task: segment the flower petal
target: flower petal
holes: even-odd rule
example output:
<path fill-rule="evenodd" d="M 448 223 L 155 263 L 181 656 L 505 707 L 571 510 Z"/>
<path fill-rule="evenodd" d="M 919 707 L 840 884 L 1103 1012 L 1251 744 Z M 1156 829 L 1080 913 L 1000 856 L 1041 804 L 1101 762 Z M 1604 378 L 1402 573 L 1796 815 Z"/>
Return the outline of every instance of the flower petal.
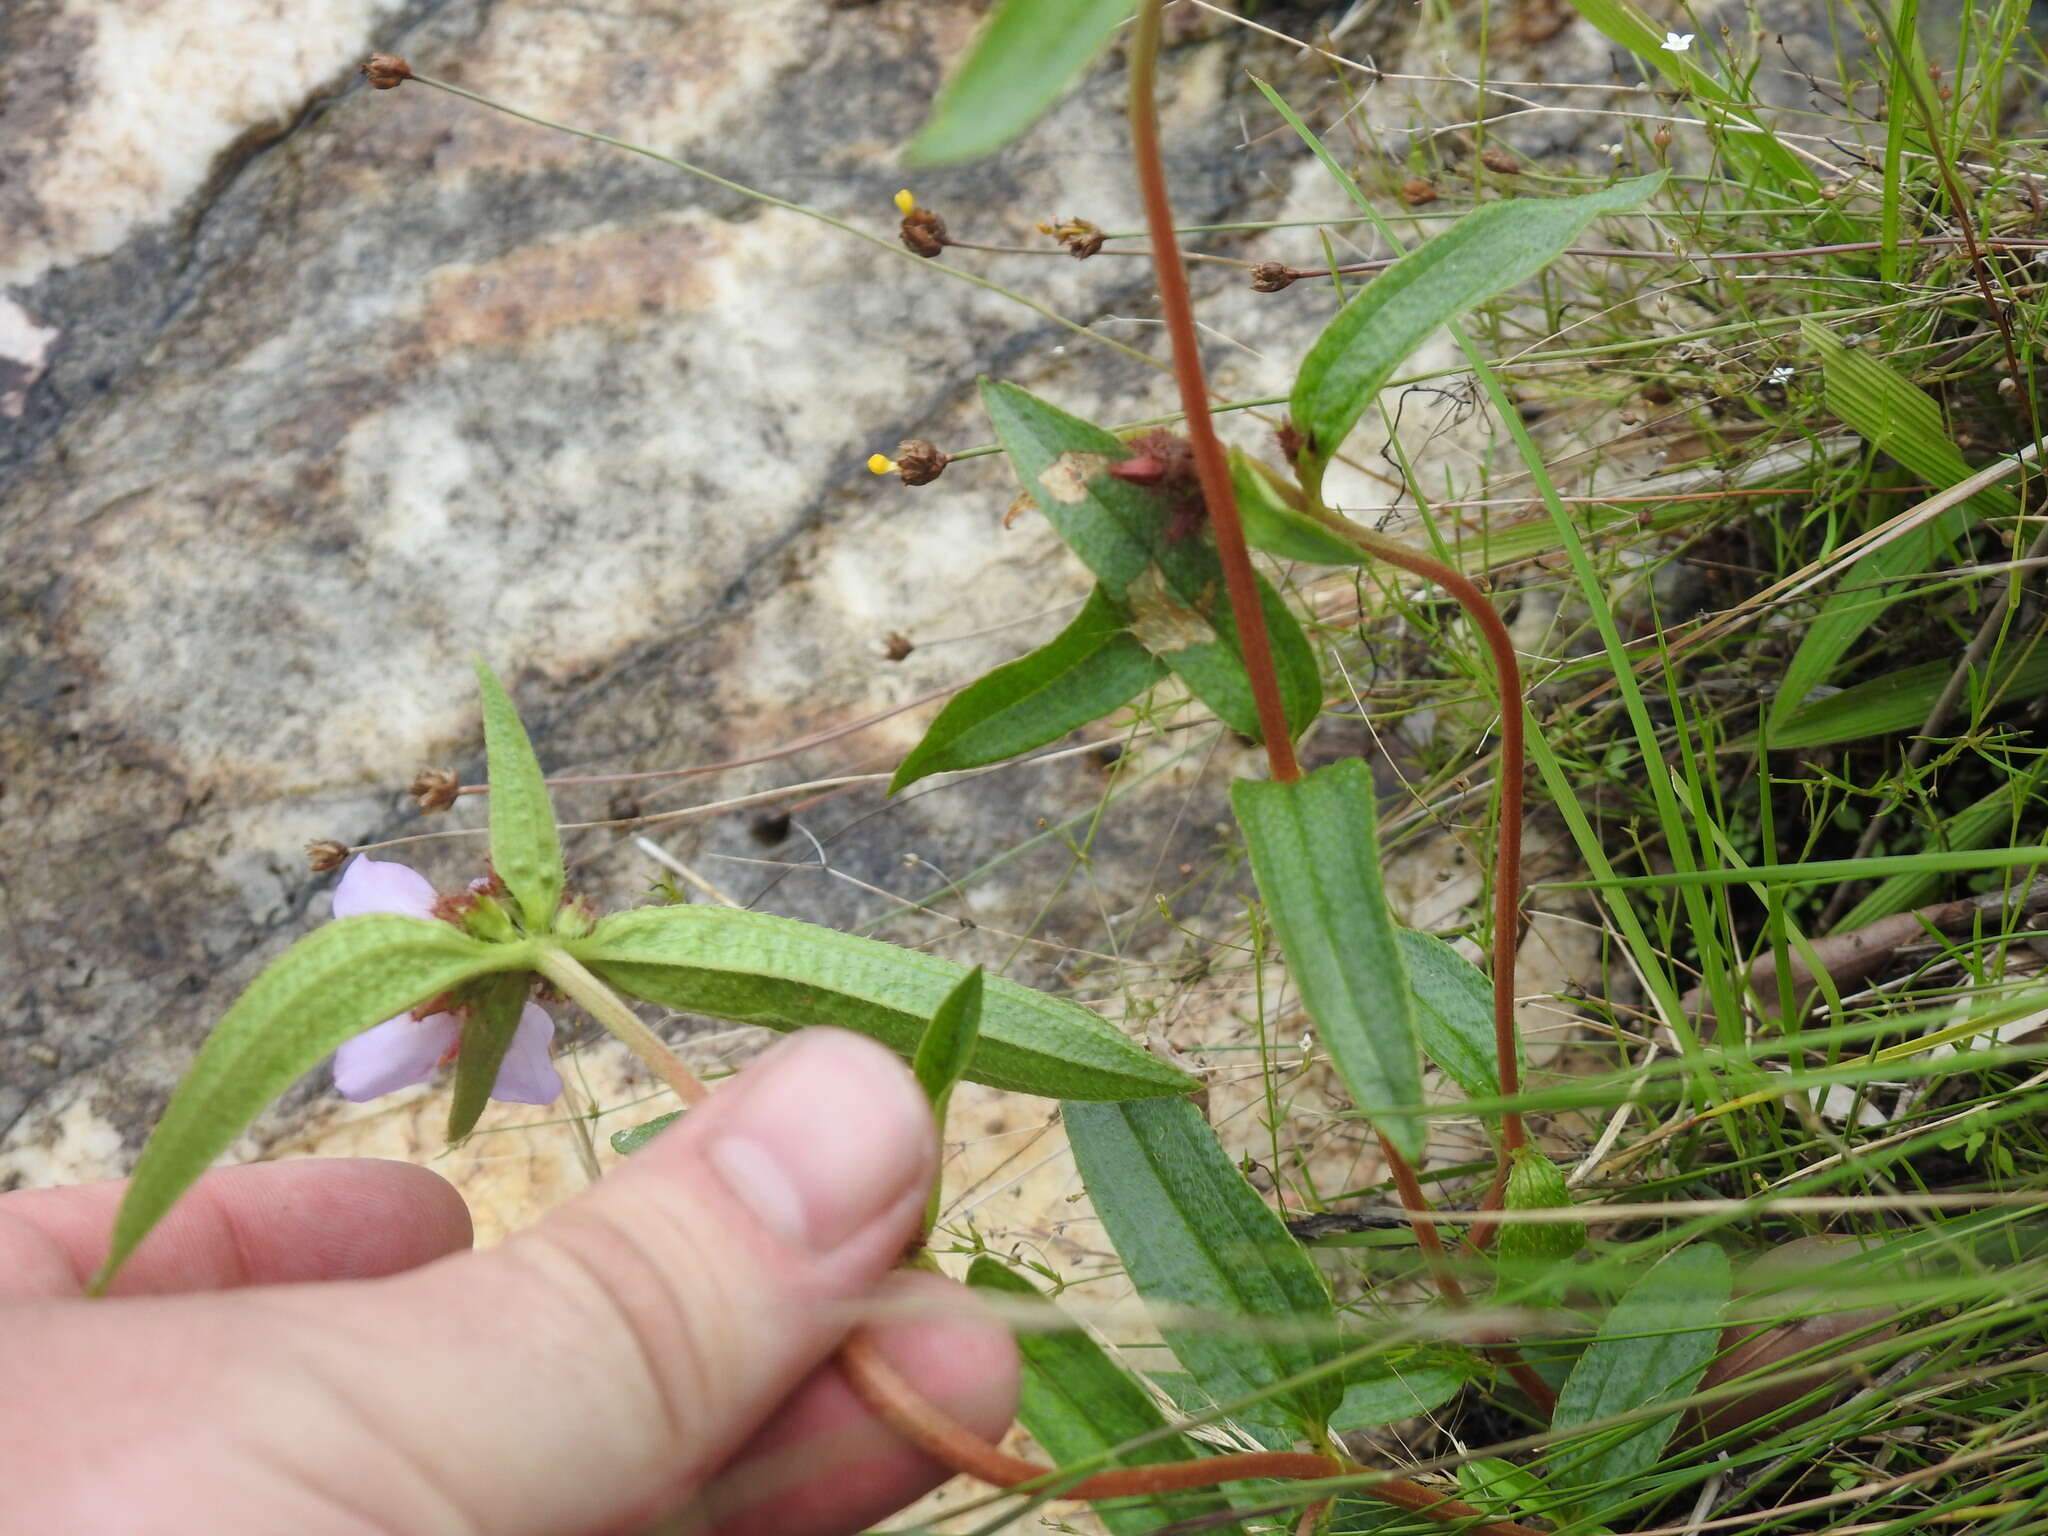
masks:
<path fill-rule="evenodd" d="M 460 1023 L 454 1014 L 442 1012 L 417 1020 L 409 1014 L 390 1019 L 341 1044 L 334 1057 L 333 1078 L 337 1092 L 351 1101 L 362 1102 L 430 1079 L 441 1061 L 458 1044 Z"/>
<path fill-rule="evenodd" d="M 370 913 L 391 913 L 432 919 L 438 895 L 431 883 L 417 871 L 394 861 L 378 861 L 359 854 L 346 868 L 332 896 L 332 916 L 339 918 Z"/>
<path fill-rule="evenodd" d="M 490 1097 L 497 1101 L 541 1105 L 551 1104 L 562 1092 L 562 1082 L 550 1059 L 549 1050 L 555 1025 L 549 1013 L 536 1003 L 528 1002 L 524 1007 L 511 1042 L 502 1060 Z"/>

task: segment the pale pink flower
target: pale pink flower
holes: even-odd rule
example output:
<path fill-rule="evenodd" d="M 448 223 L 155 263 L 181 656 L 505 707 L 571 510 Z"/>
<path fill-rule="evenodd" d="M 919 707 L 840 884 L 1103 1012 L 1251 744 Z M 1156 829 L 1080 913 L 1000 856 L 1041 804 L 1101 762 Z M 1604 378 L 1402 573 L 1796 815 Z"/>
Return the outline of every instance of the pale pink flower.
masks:
<path fill-rule="evenodd" d="M 440 1064 L 454 1055 L 460 1044 L 461 1019 L 452 1012 L 437 1012 L 420 1019 L 407 1014 L 390 1019 L 341 1044 L 333 1061 L 334 1086 L 343 1097 L 359 1103 L 430 1079 Z M 346 868 L 333 894 L 333 917 L 385 912 L 431 920 L 439 895 L 425 877 L 401 864 L 358 855 Z M 539 1004 L 526 1002 L 490 1094 L 495 1100 L 540 1105 L 552 1103 L 563 1087 L 548 1055 L 555 1024 Z"/>

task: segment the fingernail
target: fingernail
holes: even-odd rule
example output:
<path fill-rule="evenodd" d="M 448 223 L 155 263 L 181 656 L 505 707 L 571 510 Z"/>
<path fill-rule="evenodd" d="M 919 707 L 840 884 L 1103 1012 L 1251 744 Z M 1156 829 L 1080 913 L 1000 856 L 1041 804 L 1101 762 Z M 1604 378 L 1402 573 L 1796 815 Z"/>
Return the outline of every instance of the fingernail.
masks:
<path fill-rule="evenodd" d="M 776 1047 L 747 1070 L 718 1115 L 705 1154 L 735 1196 L 783 1240 L 827 1254 L 928 1183 L 933 1173 L 937 1144 L 928 1106 L 908 1069 L 883 1047 L 846 1031 L 813 1028 Z"/>

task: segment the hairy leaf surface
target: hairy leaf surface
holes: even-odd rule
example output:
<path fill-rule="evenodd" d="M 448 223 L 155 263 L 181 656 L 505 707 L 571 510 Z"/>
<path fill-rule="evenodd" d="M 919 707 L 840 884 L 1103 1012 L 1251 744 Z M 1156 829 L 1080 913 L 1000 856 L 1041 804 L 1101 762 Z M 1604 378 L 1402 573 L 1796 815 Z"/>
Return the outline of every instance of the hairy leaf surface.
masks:
<path fill-rule="evenodd" d="M 870 1035 L 910 1059 L 945 996 L 965 977 L 968 968 L 945 959 L 769 914 L 708 905 L 642 908 L 609 917 L 588 937 L 567 945 L 577 958 L 621 991 L 670 1008 L 787 1030 L 813 1025 L 835 1025 Z M 1190 1093 L 1195 1081 L 1144 1051 L 1087 1008 L 992 976 L 985 983 L 980 1032 L 966 1076 L 995 1087 L 1053 1097 L 1114 1099 Z"/>
<path fill-rule="evenodd" d="M 477 665 L 489 768 L 489 824 L 492 867 L 519 906 L 529 933 L 544 933 L 551 929 L 562 896 L 564 875 L 562 851 L 546 784 L 524 727 L 510 699 L 490 669 L 479 661 Z"/>

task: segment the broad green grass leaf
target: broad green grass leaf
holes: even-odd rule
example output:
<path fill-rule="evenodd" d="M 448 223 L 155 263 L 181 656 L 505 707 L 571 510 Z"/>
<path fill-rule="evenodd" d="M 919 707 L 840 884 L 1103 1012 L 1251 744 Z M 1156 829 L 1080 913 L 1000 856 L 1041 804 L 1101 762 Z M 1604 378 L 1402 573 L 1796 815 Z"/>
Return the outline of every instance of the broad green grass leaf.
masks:
<path fill-rule="evenodd" d="M 562 898 L 564 875 L 562 851 L 545 780 L 517 711 L 492 671 L 479 660 L 477 667 L 488 756 L 490 850 L 493 869 L 516 901 L 529 933 L 550 932 Z"/>
<path fill-rule="evenodd" d="M 1306 1008 L 1361 1114 L 1411 1163 L 1420 1161 L 1424 1140 L 1420 1054 L 1410 983 L 1381 882 L 1372 773 L 1363 761 L 1348 757 L 1293 783 L 1238 780 L 1230 793 L 1270 921 Z"/>
<path fill-rule="evenodd" d="M 1718 1347 L 1721 1312 L 1729 1297 L 1732 1279 L 1726 1254 L 1710 1244 L 1695 1243 L 1666 1257 L 1623 1295 L 1579 1359 L 1560 1393 L 1552 1428 L 1561 1434 L 1606 1418 L 1686 1396 L 1693 1391 Z M 1614 1427 L 1562 1445 L 1552 1452 L 1550 1484 L 1574 1491 L 1583 1504 L 1597 1511 L 1602 1485 L 1622 1486 L 1657 1462 L 1679 1419 L 1673 1414 Z"/>
<path fill-rule="evenodd" d="M 469 937 L 448 924 L 393 914 L 367 914 L 328 922 L 297 942 L 262 971 L 215 1026 L 173 1094 L 139 1159 L 115 1223 L 108 1259 L 93 1285 L 104 1285 L 176 1200 L 271 1102 L 348 1038 L 475 978 L 500 970 L 523 969 L 531 954 L 525 944 L 493 945 Z"/>
<path fill-rule="evenodd" d="M 1150 1394 L 1085 1333 L 1073 1327 L 1021 1328 L 1016 1337 L 1024 1368 L 1017 1417 L 1057 1465 L 1063 1466 L 1105 1453 L 1129 1441 L 1164 1429 L 1168 1422 Z M 1210 1490 L 1158 1499 L 1103 1501 L 1094 1506 L 1096 1517 L 1113 1536 L 1146 1536 L 1171 1522 L 1227 1509 L 1227 1502 Z M 986 1254 L 973 1259 L 967 1278 L 971 1286 L 1009 1297 L 1044 1299 L 1029 1281 Z M 1110 1458 L 1110 1465 L 1141 1465 L 1194 1459 L 1204 1452 L 1183 1435 L 1170 1435 Z"/>
<path fill-rule="evenodd" d="M 1772 727 L 1769 739 L 1773 749 L 1830 745 L 1919 728 L 1954 672 L 1959 660 L 1950 658 L 1899 670 L 1809 702 L 1791 711 L 1781 726 Z M 1987 692 L 2002 702 L 2017 703 L 2048 691 L 2048 647 L 2039 647 L 2014 668 L 1991 681 Z"/>
<path fill-rule="evenodd" d="M 637 909 L 607 917 L 590 936 L 565 945 L 581 961 L 621 991 L 666 1007 L 785 1030 L 834 1024 L 870 1035 L 909 1059 L 942 1001 L 966 974 L 966 967 L 941 958 L 769 914 L 712 906 L 672 906 Z M 980 1032 L 967 1077 L 994 1087 L 1052 1097 L 1113 1099 L 1185 1094 L 1199 1086 L 1183 1073 L 1148 1054 L 1087 1008 L 993 976 L 985 984 Z"/>
<path fill-rule="evenodd" d="M 1135 0 L 1002 0 L 979 33 L 966 58 L 942 90 L 931 116 L 905 153 L 910 164 L 949 164 L 987 154 L 1024 132 L 1104 47 L 1112 33 L 1134 9 Z"/>
<path fill-rule="evenodd" d="M 1429 934 L 1399 928 L 1395 934 L 1408 980 L 1412 1010 L 1421 1047 L 1426 1059 L 1450 1076 L 1470 1098 L 1486 1099 L 1499 1096 L 1498 1066 L 1495 1050 L 1491 983 L 1476 967 L 1445 942 Z"/>
<path fill-rule="evenodd" d="M 478 982 L 470 999 L 472 1010 L 462 1029 L 461 1049 L 457 1054 L 446 1136 L 451 1145 L 462 1141 L 473 1130 L 486 1105 L 531 990 L 531 978 L 526 972 L 510 972 Z"/>
<path fill-rule="evenodd" d="M 622 1155 L 629 1155 L 639 1150 L 682 1117 L 685 1111 L 678 1110 L 668 1112 L 644 1123 L 614 1132 L 609 1139 L 614 1150 Z"/>
<path fill-rule="evenodd" d="M 1792 745 L 1783 732 L 1866 629 L 1912 587 L 1891 582 L 1923 571 L 1977 519 L 2014 518 L 2019 510 L 2010 494 L 1996 487 L 1983 490 L 1925 525 L 1874 549 L 1836 574 L 1837 589 L 1822 604 L 1785 671 L 1766 726 L 1773 745 Z M 1973 473 L 1951 440 L 1938 402 L 1889 364 L 1845 345 L 1822 325 L 1804 321 L 1801 334 L 1822 359 L 1826 407 L 1879 451 L 1940 488 L 1954 485 Z"/>
<path fill-rule="evenodd" d="M 1343 306 L 1311 348 L 1298 373 L 1291 400 L 1292 421 L 1307 439 L 1300 460 L 1305 481 L 1313 488 L 1351 430 L 1401 363 L 1430 335 L 1472 307 L 1541 271 L 1597 217 L 1636 209 L 1663 183 L 1665 173 L 1659 172 L 1576 197 L 1553 199 L 1515 198 L 1482 205 L 1392 263 Z"/>
<path fill-rule="evenodd" d="M 1159 1319 L 1162 1336 L 1208 1395 L 1224 1404 L 1296 1377 L 1329 1360 L 1340 1349 L 1329 1290 L 1317 1267 L 1235 1166 L 1196 1107 L 1184 1099 L 1063 1106 L 1063 1120 L 1087 1192 L 1136 1289 L 1148 1302 L 1166 1307 Z M 1299 1384 L 1268 1401 L 1287 1410 L 1312 1437 L 1341 1400 L 1341 1383 L 1329 1375 Z"/>
<path fill-rule="evenodd" d="M 912 1071 L 933 1107 L 935 1117 L 943 1124 L 944 1108 L 952 1089 L 966 1071 L 979 1037 L 985 988 L 985 970 L 977 964 L 944 996 L 918 1043 L 912 1062 Z"/>
<path fill-rule="evenodd" d="M 1127 484 L 1103 471 L 1131 455 L 1128 446 L 1106 429 L 1071 415 L 1007 382 L 982 380 L 983 404 L 1019 480 L 1070 548 L 1096 576 L 1116 612 L 1142 646 L 1171 668 L 1229 728 L 1257 740 L 1259 725 L 1216 550 L 1204 529 L 1172 537 L 1170 512 L 1159 492 Z M 1285 714 L 1293 733 L 1303 731 L 1321 710 L 1321 681 L 1313 648 L 1278 594 L 1260 577 L 1259 587 Z"/>
<path fill-rule="evenodd" d="M 1074 620 L 1048 644 L 983 676 L 950 700 L 897 770 L 889 786 L 892 794 L 931 774 L 970 768 L 999 761 L 1052 741 L 1115 710 L 1162 677 L 1167 669 L 1132 636 L 1117 606 L 1098 585 Z"/>
<path fill-rule="evenodd" d="M 1355 1373 L 1347 1379 L 1339 1407 L 1331 1416 L 1329 1427 L 1334 1431 L 1361 1429 L 1391 1423 L 1434 1410 L 1450 1400 L 1465 1384 L 1470 1374 L 1440 1365 L 1420 1365 L 1404 1369 L 1389 1367 L 1381 1374 L 1363 1378 Z"/>

